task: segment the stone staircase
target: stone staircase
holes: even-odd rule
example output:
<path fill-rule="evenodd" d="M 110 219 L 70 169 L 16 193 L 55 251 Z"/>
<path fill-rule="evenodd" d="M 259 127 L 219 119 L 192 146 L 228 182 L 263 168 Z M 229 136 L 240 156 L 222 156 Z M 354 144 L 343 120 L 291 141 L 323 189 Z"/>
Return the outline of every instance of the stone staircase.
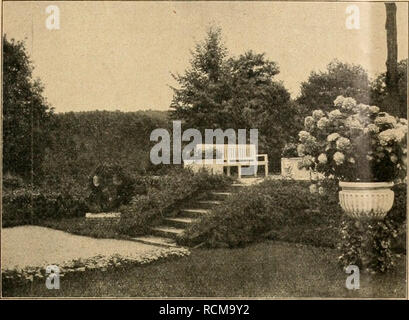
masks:
<path fill-rule="evenodd" d="M 151 228 L 151 234 L 134 238 L 132 240 L 152 245 L 171 247 L 177 247 L 176 237 L 182 234 L 188 226 L 197 221 L 202 217 L 210 213 L 213 208 L 219 205 L 228 197 L 233 193 L 238 191 L 242 187 L 250 184 L 248 181 L 244 182 L 243 181 L 248 179 L 242 179 L 240 182 L 232 184 L 228 190 L 218 191 L 211 192 L 209 198 L 195 201 L 187 208 L 182 208 L 176 216 L 168 217 L 163 219 L 162 224 Z"/>

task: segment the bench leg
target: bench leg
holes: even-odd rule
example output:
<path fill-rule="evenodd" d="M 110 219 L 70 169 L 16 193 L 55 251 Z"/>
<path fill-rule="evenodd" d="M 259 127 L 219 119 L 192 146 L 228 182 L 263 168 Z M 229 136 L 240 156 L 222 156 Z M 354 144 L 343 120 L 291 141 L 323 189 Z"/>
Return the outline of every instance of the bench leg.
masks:
<path fill-rule="evenodd" d="M 268 174 L 268 166 L 269 165 L 265 164 L 265 175 L 267 178 Z"/>
<path fill-rule="evenodd" d="M 227 176 L 230 176 L 231 175 L 230 166 L 227 166 Z"/>
<path fill-rule="evenodd" d="M 241 167 L 239 164 L 238 169 L 238 178 L 241 179 Z"/>

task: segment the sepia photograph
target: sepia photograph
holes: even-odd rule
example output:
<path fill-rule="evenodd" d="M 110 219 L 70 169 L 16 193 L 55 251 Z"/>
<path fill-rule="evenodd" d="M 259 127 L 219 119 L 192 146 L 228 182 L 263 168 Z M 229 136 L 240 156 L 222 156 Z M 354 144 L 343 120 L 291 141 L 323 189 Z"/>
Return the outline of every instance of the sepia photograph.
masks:
<path fill-rule="evenodd" d="M 36 299 L 180 299 L 178 308 L 165 302 L 154 312 L 159 316 L 253 315 L 247 303 L 229 304 L 228 299 L 258 300 L 317 299 L 407 299 L 407 132 L 408 2 L 270 1 L 3 1 L 1 11 L 2 45 L 1 298 L 7 300 Z M 183 305 L 183 299 L 202 300 L 211 298 L 224 302 L 199 308 Z"/>

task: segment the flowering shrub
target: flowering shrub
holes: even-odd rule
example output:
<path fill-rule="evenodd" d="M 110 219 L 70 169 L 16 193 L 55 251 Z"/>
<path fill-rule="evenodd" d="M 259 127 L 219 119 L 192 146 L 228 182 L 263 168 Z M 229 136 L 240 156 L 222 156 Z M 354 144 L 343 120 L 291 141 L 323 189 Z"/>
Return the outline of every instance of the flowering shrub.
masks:
<path fill-rule="evenodd" d="M 346 98 L 339 95 L 334 102 L 334 110 L 327 112 L 320 110 L 313 111 L 312 115 L 305 118 L 304 123 L 304 129 L 298 134 L 300 143 L 297 147 L 298 155 L 303 157 L 302 166 L 322 173 L 326 176 L 333 176 L 341 180 L 369 182 L 376 181 L 393 181 L 406 178 L 407 128 L 407 119 L 398 119 L 384 112 L 380 112 L 378 107 L 358 103 L 352 98 Z"/>

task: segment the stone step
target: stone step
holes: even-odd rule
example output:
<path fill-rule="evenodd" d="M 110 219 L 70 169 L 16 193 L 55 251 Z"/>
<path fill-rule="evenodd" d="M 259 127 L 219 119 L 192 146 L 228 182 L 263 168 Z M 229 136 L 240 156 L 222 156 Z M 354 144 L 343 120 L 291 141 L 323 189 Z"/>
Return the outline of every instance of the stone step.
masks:
<path fill-rule="evenodd" d="M 208 209 L 182 209 L 181 211 L 181 215 L 183 216 L 190 217 L 194 217 L 192 218 L 203 216 L 203 215 L 210 214 L 211 211 Z"/>
<path fill-rule="evenodd" d="M 223 200 L 225 199 L 233 193 L 230 192 L 212 192 L 211 195 L 216 199 Z"/>
<path fill-rule="evenodd" d="M 197 201 L 197 204 L 199 204 L 207 208 L 210 208 L 221 204 L 222 202 L 223 201 L 215 200 L 200 200 L 202 201 Z"/>
<path fill-rule="evenodd" d="M 141 243 L 159 246 L 168 247 L 177 247 L 177 246 L 176 242 L 172 239 L 168 238 L 153 236 L 154 235 L 150 235 L 146 236 L 142 236 L 130 239 L 133 241 L 141 242 Z"/>
<path fill-rule="evenodd" d="M 198 220 L 193 218 L 187 217 L 173 217 L 171 218 L 166 218 L 165 217 L 164 222 L 167 225 L 175 227 L 184 228 L 188 227 L 191 224 L 197 221 Z"/>
<path fill-rule="evenodd" d="M 177 228 L 169 226 L 163 225 L 161 226 L 159 226 L 151 228 L 153 235 L 161 237 L 164 237 L 174 239 L 179 235 L 183 233 L 184 231 L 184 229 Z"/>

